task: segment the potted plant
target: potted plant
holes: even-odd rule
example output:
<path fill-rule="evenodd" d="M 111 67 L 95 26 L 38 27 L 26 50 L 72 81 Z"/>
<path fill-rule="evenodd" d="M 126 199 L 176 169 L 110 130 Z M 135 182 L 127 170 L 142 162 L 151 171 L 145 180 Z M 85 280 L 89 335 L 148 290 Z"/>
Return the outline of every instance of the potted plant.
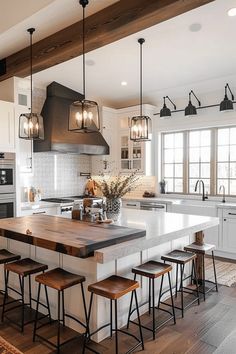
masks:
<path fill-rule="evenodd" d="M 117 220 L 121 211 L 121 198 L 126 194 L 130 192 L 136 188 L 139 177 L 137 174 L 138 170 L 135 171 L 128 175 L 121 175 L 120 173 L 116 176 L 105 176 L 103 173 L 97 181 L 96 179 L 96 186 L 101 192 L 106 199 L 106 209 L 107 217 L 112 219 Z"/>

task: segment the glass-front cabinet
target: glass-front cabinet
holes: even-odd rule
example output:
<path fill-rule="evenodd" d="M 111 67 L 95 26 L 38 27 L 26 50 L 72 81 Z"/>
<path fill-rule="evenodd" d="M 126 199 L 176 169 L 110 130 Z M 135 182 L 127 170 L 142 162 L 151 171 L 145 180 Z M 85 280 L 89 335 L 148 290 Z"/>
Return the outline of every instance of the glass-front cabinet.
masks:
<path fill-rule="evenodd" d="M 123 130 L 125 131 L 121 131 L 120 142 L 120 168 L 122 172 L 130 172 L 130 170 L 136 170 L 138 169 L 141 174 L 144 170 L 144 143 L 136 142 L 131 141 L 129 138 L 129 130 Z"/>

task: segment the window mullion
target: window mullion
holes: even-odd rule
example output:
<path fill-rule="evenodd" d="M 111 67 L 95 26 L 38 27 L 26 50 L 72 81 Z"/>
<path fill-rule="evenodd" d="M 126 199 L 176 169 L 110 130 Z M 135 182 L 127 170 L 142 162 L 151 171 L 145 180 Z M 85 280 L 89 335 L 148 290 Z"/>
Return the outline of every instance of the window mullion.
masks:
<path fill-rule="evenodd" d="M 216 175 L 217 175 L 216 171 L 217 167 L 217 130 L 216 128 L 212 128 L 211 133 L 211 153 L 210 178 L 210 194 L 212 195 L 216 195 L 217 193 L 217 179 Z"/>
<path fill-rule="evenodd" d="M 183 151 L 185 152 L 183 155 L 183 193 L 186 194 L 188 193 L 188 184 L 189 166 L 189 136 L 188 131 L 184 131 L 183 134 L 184 134 L 183 145 Z"/>

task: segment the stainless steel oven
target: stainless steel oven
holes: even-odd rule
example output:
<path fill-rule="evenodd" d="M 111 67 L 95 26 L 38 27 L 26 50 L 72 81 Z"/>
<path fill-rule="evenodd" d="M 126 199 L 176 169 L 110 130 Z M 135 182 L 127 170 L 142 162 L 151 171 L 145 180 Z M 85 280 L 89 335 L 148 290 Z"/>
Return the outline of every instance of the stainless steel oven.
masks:
<path fill-rule="evenodd" d="M 13 193 L 15 193 L 15 155 L 14 153 L 10 153 L 0 152 L 0 194 Z"/>
<path fill-rule="evenodd" d="M 16 206 L 15 203 L 15 194 L 0 194 L 0 219 L 14 217 L 15 215 Z"/>

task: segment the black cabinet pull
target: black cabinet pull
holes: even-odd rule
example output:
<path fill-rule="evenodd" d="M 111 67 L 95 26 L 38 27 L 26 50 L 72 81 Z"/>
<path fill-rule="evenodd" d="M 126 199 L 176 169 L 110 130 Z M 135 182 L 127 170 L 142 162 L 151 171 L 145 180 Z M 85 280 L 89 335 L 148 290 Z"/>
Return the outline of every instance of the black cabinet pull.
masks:
<path fill-rule="evenodd" d="M 137 204 L 133 204 L 127 203 L 126 206 L 137 206 Z"/>
<path fill-rule="evenodd" d="M 33 212 L 33 216 L 35 214 L 45 214 L 46 212 L 47 211 L 42 211 L 40 212 Z"/>
<path fill-rule="evenodd" d="M 232 215 L 236 216 L 236 213 L 228 213 L 228 215 Z"/>

